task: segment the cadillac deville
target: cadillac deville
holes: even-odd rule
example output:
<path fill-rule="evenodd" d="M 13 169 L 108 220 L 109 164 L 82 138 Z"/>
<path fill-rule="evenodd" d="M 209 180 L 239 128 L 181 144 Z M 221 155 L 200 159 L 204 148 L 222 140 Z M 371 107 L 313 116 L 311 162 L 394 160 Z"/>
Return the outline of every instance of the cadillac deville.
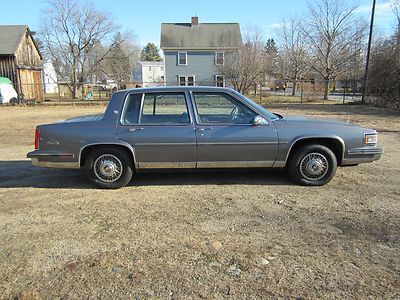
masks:
<path fill-rule="evenodd" d="M 352 166 L 377 160 L 381 157 L 383 149 L 377 146 L 377 131 L 344 122 L 281 115 L 273 113 L 237 92 L 228 88 L 192 87 L 168 87 L 135 89 L 120 91 L 113 94 L 104 114 L 78 117 L 51 124 L 37 126 L 35 136 L 35 150 L 27 154 L 33 165 L 44 167 L 84 169 L 87 179 L 97 187 L 115 189 L 127 185 L 135 174 L 147 170 L 174 169 L 245 168 L 285 168 L 292 179 L 301 185 L 320 186 L 326 184 L 332 179 L 338 166 Z"/>

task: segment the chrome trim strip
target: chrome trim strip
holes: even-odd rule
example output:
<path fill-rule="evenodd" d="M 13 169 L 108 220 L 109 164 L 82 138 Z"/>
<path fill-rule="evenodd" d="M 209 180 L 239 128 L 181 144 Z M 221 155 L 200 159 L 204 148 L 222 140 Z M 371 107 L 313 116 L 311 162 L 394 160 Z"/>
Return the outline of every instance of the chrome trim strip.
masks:
<path fill-rule="evenodd" d="M 286 166 L 286 162 L 284 161 L 275 161 L 275 163 L 273 165 L 274 168 L 284 168 Z"/>
<path fill-rule="evenodd" d="M 46 153 L 32 154 L 28 153 L 28 158 L 32 158 L 49 157 L 70 158 L 74 158 L 75 156 L 74 154 L 68 153 Z"/>
<path fill-rule="evenodd" d="M 384 153 L 384 149 L 379 147 L 375 147 L 373 148 L 357 148 L 349 149 L 347 152 L 348 155 L 353 155 L 366 154 L 364 155 L 373 154 L 380 154 Z"/>
<path fill-rule="evenodd" d="M 212 142 L 206 143 L 208 142 L 204 142 L 202 143 L 198 143 L 196 144 L 200 146 L 205 145 L 253 145 L 274 144 L 278 144 L 278 142 Z"/>
<path fill-rule="evenodd" d="M 138 124 L 141 124 L 142 113 L 143 109 L 144 103 L 145 92 L 142 92 L 141 102 L 139 112 L 138 120 Z"/>
<path fill-rule="evenodd" d="M 139 169 L 166 169 L 185 168 L 196 168 L 196 163 L 194 162 L 139 162 Z"/>
<path fill-rule="evenodd" d="M 195 142 L 191 143 L 172 143 L 166 142 L 168 143 L 135 143 L 135 146 L 195 146 L 196 144 Z"/>
<path fill-rule="evenodd" d="M 31 163 L 32 161 L 32 165 L 41 167 L 52 168 L 71 169 L 80 169 L 80 165 L 79 162 L 55 162 L 43 161 L 39 161 L 38 158 L 32 158 Z"/>
<path fill-rule="evenodd" d="M 265 167 L 269 167 L 273 166 L 274 162 L 275 161 L 199 161 L 201 162 L 197 162 L 197 168 L 252 168 Z"/>

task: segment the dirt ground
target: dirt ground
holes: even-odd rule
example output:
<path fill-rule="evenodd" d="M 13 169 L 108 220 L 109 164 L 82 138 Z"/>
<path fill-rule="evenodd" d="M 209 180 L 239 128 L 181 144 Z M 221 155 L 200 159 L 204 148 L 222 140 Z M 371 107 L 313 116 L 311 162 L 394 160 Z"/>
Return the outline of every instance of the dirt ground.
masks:
<path fill-rule="evenodd" d="M 182 174 L 138 174 L 128 187 L 116 191 L 97 190 L 88 185 L 79 171 L 43 169 L 31 166 L 25 154 L 33 148 L 33 138 L 35 125 L 74 116 L 101 112 L 105 107 L 0 107 L 0 237 L 0 298 L 5 299 L 103 299 L 112 298 L 135 299 L 261 299 L 271 298 L 400 299 L 400 115 L 384 109 L 345 105 L 274 105 L 272 110 L 284 114 L 300 114 L 345 120 L 375 128 L 380 132 L 379 142 L 386 150 L 380 161 L 351 168 L 339 168 L 334 179 L 325 187 L 303 187 L 293 184 L 282 171 L 253 171 Z"/>

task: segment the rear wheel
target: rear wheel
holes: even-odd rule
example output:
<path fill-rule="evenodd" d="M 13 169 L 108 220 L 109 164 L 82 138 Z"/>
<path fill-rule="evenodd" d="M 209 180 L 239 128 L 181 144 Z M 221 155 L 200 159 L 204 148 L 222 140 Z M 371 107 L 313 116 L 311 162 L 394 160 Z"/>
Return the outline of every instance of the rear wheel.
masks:
<path fill-rule="evenodd" d="M 128 184 L 132 178 L 133 172 L 133 167 L 132 160 L 124 150 L 108 147 L 95 149 L 91 152 L 90 152 L 85 162 L 85 173 L 89 181 L 97 187 L 107 189 L 118 189 Z"/>
<path fill-rule="evenodd" d="M 287 169 L 290 177 L 295 181 L 302 185 L 317 186 L 322 186 L 329 182 L 335 174 L 337 167 L 337 160 L 335 154 L 328 148 L 322 145 L 307 145 L 297 150 L 289 160 Z"/>

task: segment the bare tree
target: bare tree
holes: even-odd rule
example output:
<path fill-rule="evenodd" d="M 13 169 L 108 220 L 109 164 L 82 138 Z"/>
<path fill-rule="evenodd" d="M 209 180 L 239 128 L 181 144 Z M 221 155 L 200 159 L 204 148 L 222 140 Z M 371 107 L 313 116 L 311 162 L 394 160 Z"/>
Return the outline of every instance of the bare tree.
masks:
<path fill-rule="evenodd" d="M 284 20 L 283 25 L 277 30 L 278 40 L 281 49 L 280 56 L 283 67 L 285 77 L 293 82 L 293 86 L 292 95 L 295 95 L 295 91 L 299 80 L 305 76 L 308 70 L 308 55 L 306 45 L 306 39 L 301 21 L 291 17 L 288 21 Z"/>
<path fill-rule="evenodd" d="M 42 20 L 40 36 L 45 48 L 45 52 L 55 65 L 56 71 L 62 78 L 68 79 L 73 98 L 77 98 L 79 86 L 86 81 L 97 68 L 99 63 L 104 60 L 112 48 L 117 45 L 111 44 L 107 47 L 103 44 L 116 32 L 117 27 L 106 13 L 98 10 L 90 3 L 81 4 L 76 0 L 49 0 L 47 13 Z M 102 45 L 103 49 L 99 51 L 99 45 Z"/>
<path fill-rule="evenodd" d="M 261 34 L 257 31 L 250 31 L 245 34 L 245 43 L 239 47 L 239 49 L 225 53 L 224 64 L 216 66 L 217 71 L 222 75 L 224 75 L 233 85 L 237 92 L 246 93 L 254 82 L 261 79 L 264 71 L 263 48 L 263 44 Z"/>
<path fill-rule="evenodd" d="M 132 34 L 127 34 L 123 35 L 119 32 L 113 37 L 112 47 L 104 60 L 102 64 L 104 69 L 104 73 L 108 76 L 106 77 L 113 79 L 117 84 L 119 89 L 124 86 L 132 80 L 132 72 L 135 64 L 138 59 L 140 51 L 139 47 L 134 42 Z"/>
<path fill-rule="evenodd" d="M 355 17 L 355 12 L 356 6 L 350 6 L 346 5 L 344 0 L 319 0 L 317 1 L 308 3 L 309 16 L 303 29 L 308 43 L 311 56 L 311 68 L 323 78 L 324 82 L 324 99 L 328 98 L 330 82 L 339 76 L 345 70 L 346 64 L 353 54 L 352 43 L 361 36 L 365 35 L 366 24 Z"/>

